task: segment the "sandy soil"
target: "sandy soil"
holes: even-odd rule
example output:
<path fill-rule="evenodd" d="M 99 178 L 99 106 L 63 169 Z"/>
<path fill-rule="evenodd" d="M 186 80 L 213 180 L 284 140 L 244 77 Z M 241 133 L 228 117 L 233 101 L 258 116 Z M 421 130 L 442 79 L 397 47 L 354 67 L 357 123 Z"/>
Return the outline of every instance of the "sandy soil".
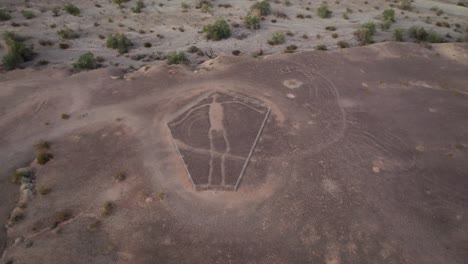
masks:
<path fill-rule="evenodd" d="M 230 54 L 235 50 L 239 50 L 243 56 L 262 50 L 267 54 L 282 53 L 287 45 L 296 45 L 299 51 L 312 50 L 319 45 L 325 45 L 330 49 L 337 49 L 337 41 L 348 41 L 352 47 L 358 45 L 352 34 L 360 24 L 369 21 L 379 24 L 382 11 L 394 3 L 390 1 L 377 0 L 369 1 L 354 0 L 346 1 L 329 1 L 329 7 L 333 13 L 330 19 L 320 19 L 315 12 L 322 1 L 290 0 L 287 6 L 285 1 L 272 1 L 273 14 L 266 17 L 262 22 L 260 30 L 249 30 L 244 27 L 242 19 L 247 13 L 253 1 L 242 0 L 238 1 L 212 1 L 213 5 L 210 12 L 204 13 L 195 8 L 195 1 L 170 0 L 154 1 L 143 0 L 146 6 L 139 14 L 131 12 L 131 7 L 135 7 L 135 1 L 130 1 L 119 8 L 109 0 L 92 1 L 88 0 L 73 1 L 81 10 L 81 16 L 72 16 L 61 10 L 58 17 L 53 17 L 52 8 L 56 6 L 63 6 L 67 1 L 60 0 L 30 1 L 3 0 L 0 6 L 12 12 L 10 21 L 0 22 L 0 32 L 13 31 L 29 37 L 39 55 L 35 60 L 27 65 L 33 65 L 42 59 L 60 68 L 63 64 L 70 65 L 84 52 L 91 51 L 96 55 L 105 58 L 105 65 L 118 65 L 123 68 L 133 67 L 138 69 L 143 65 L 160 63 L 160 61 L 136 61 L 135 57 L 143 54 L 164 53 L 175 50 L 185 50 L 194 45 L 206 52 L 212 51 L 215 55 Z M 456 6 L 457 1 L 439 1 L 415 0 L 412 12 L 396 9 L 396 22 L 388 32 L 379 30 L 374 39 L 378 42 L 392 39 L 392 31 L 396 28 L 408 28 L 412 26 L 423 26 L 429 29 L 434 29 L 443 35 L 448 34 L 452 37 L 446 39 L 451 42 L 466 38 L 468 7 Z M 226 19 L 232 24 L 236 23 L 241 26 L 232 29 L 233 34 L 230 39 L 219 41 L 207 41 L 201 31 L 203 26 L 221 17 Z M 121 56 L 115 51 L 105 47 L 105 39 L 98 38 L 114 32 L 124 32 L 135 45 L 129 53 Z M 274 31 L 289 32 L 286 43 L 281 45 L 271 46 L 266 42 Z M 80 38 L 72 40 L 61 40 L 56 32 L 66 26 L 80 33 Z M 190 59 L 195 65 L 208 59 L 208 56 L 191 54 Z M 28 20 L 21 15 L 21 10 L 30 10 L 36 13 L 36 18 Z M 39 40 L 49 40 L 53 42 L 52 46 L 40 46 Z M 436 26 L 436 22 L 449 22 L 450 28 Z M 352 10 L 347 21 L 342 17 L 348 7 Z M 279 11 L 287 15 L 287 19 L 277 18 L 274 14 Z M 70 45 L 69 49 L 63 50 L 58 47 L 59 43 L 66 43 Z M 438 15 L 429 9 L 437 7 L 444 12 Z M 334 26 L 338 29 L 332 32 L 324 29 L 328 26 Z M 183 12 L 182 2 L 189 4 L 190 8 Z M 146 42 L 152 43 L 151 49 L 143 47 Z M 219 7 L 219 4 L 232 4 L 229 8 Z M 312 17 L 303 19 L 297 18 L 299 14 Z M 0 56 L 4 55 L 7 50 L 0 48 Z M 12 23 L 16 23 L 19 27 L 12 27 Z M 337 38 L 331 37 L 335 33 Z"/>
<path fill-rule="evenodd" d="M 112 67 L 70 75 L 69 71 L 50 68 L 17 70 L 0 75 L 0 212 L 2 221 L 10 215 L 19 193 L 19 186 L 7 182 L 14 169 L 30 165 L 36 172 L 35 192 L 23 209 L 25 218 L 1 231 L 0 240 L 4 246 L 1 263 L 461 263 L 466 262 L 468 237 L 467 124 L 468 72 L 468 46 L 464 44 L 438 44 L 429 49 L 417 44 L 403 43 L 383 43 L 370 46 L 333 51 L 273 55 L 263 59 L 223 56 L 207 62 L 194 72 L 183 66 L 153 66 L 123 75 L 121 70 Z M 172 141 L 167 124 L 175 113 L 209 91 L 227 91 L 248 95 L 264 102 L 271 108 L 271 114 L 237 192 L 209 191 L 194 191 Z M 34 144 L 41 139 L 50 140 L 53 159 L 44 165 L 34 163 Z M 39 193 L 42 185 L 52 190 L 46 196 Z M 103 215 L 106 202 L 111 202 L 113 210 Z M 125 172 L 125 179 L 117 182 L 113 176 Z M 70 119 L 61 119 L 62 114 L 70 114 Z"/>

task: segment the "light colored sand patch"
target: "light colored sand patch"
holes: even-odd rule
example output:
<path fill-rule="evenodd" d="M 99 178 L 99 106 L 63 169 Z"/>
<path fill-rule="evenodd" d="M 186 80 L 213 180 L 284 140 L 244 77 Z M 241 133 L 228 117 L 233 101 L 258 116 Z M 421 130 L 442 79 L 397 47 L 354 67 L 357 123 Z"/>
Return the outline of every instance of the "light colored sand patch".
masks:
<path fill-rule="evenodd" d="M 295 79 L 288 79 L 290 80 L 285 80 L 283 83 L 283 85 L 290 89 L 296 89 L 302 86 L 303 84 L 304 83 L 300 81 Z"/>
<path fill-rule="evenodd" d="M 334 196 L 340 192 L 340 189 L 336 182 L 330 179 L 324 179 L 322 182 L 322 188 L 330 194 Z"/>
<path fill-rule="evenodd" d="M 437 52 L 443 57 L 447 59 L 456 61 L 459 63 L 463 64 L 468 65 L 468 54 L 465 49 L 461 46 L 454 44 L 447 44 L 443 45 L 433 45 L 433 49 Z"/>
<path fill-rule="evenodd" d="M 347 108 L 351 108 L 356 106 L 357 105 L 356 101 L 350 99 L 342 98 L 339 102 L 342 107 Z"/>

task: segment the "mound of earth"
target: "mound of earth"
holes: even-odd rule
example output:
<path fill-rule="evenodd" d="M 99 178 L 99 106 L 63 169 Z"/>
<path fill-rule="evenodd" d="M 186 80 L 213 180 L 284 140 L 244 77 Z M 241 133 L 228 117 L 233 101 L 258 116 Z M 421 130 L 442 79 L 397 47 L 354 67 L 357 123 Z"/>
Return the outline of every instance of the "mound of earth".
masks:
<path fill-rule="evenodd" d="M 71 75 L 67 71 L 48 68 L 41 70 L 28 69 L 11 71 L 0 76 L 0 218 L 6 227 L 1 232 L 2 263 L 405 263 L 464 263 L 468 257 L 468 180 L 466 176 L 468 151 L 468 44 L 440 44 L 428 49 L 416 44 L 384 43 L 375 45 L 335 51 L 276 55 L 260 59 L 233 57 L 219 57 L 204 64 L 194 72 L 179 66 L 146 67 L 129 74 L 108 68 Z M 196 158 L 212 155 L 218 163 L 223 155 L 229 162 L 252 152 L 237 191 L 196 190 L 187 174 L 184 153 L 175 146 L 177 140 L 201 145 L 186 152 Z M 16 202 L 21 187 L 8 182 L 16 168 L 31 167 L 35 177 L 28 186 L 32 194 L 21 204 Z M 50 141 L 51 160 L 41 166 L 34 160 L 34 144 L 40 140 Z M 258 113 L 245 110 L 255 106 L 247 103 L 238 109 L 226 103 L 235 101 L 226 94 L 236 94 L 262 103 Z M 180 115 L 201 101 L 200 109 L 181 130 L 172 130 Z M 242 146 L 252 138 L 248 128 L 260 125 L 266 108 L 269 112 L 254 148 Z M 7 221 L 13 209 L 22 211 L 22 217 Z M 230 141 L 232 133 L 238 133 L 240 140 Z M 230 115 L 239 119 L 230 124 L 227 120 Z M 219 119 L 221 107 L 225 118 Z"/>

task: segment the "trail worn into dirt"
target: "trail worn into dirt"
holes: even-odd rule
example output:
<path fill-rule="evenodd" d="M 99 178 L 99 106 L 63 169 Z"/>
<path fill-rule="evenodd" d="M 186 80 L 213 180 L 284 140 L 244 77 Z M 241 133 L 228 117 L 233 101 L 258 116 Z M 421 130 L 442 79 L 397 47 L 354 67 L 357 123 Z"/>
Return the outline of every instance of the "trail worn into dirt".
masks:
<path fill-rule="evenodd" d="M 363 263 L 464 263 L 468 257 L 468 174 L 468 85 L 468 46 L 464 44 L 444 44 L 428 49 L 416 44 L 386 43 L 331 52 L 317 52 L 271 56 L 263 59 L 220 57 L 205 64 L 194 73 L 183 67 L 162 66 L 142 69 L 121 79 L 111 78 L 120 72 L 110 68 L 70 75 L 66 72 L 52 69 L 11 71 L 0 76 L 0 212 L 3 226 L 17 199 L 20 187 L 7 182 L 15 168 L 27 166 L 34 158 L 33 144 L 42 139 L 50 141 L 54 158 L 45 165 L 31 164 L 36 173 L 36 194 L 24 209 L 24 218 L 0 233 L 0 241 L 5 247 L 0 262 L 29 263 Z M 206 94 L 214 91 L 235 93 L 248 96 L 265 103 L 271 111 L 237 191 L 195 191 L 174 143 L 168 124 Z M 236 130 L 229 127 L 226 118 L 236 116 L 235 104 L 221 104 L 223 116 L 211 115 L 206 105 L 190 113 L 201 127 L 192 126 L 191 135 L 200 129 L 203 140 L 183 142 L 192 151 L 193 161 L 204 165 L 199 168 L 209 175 L 210 158 L 221 169 L 223 159 L 226 170 L 243 155 L 243 141 L 234 144 L 230 137 Z M 56 215 L 67 211 L 69 219 L 58 223 Z M 38 191 L 42 185 L 51 188 L 50 194 L 40 195 Z M 107 201 L 112 203 L 112 211 L 102 214 Z M 126 177 L 120 182 L 114 178 L 122 172 Z M 70 114 L 70 119 L 61 119 L 61 114 Z M 222 183 L 223 177 L 212 178 Z M 213 139 L 210 145 L 209 130 Z"/>

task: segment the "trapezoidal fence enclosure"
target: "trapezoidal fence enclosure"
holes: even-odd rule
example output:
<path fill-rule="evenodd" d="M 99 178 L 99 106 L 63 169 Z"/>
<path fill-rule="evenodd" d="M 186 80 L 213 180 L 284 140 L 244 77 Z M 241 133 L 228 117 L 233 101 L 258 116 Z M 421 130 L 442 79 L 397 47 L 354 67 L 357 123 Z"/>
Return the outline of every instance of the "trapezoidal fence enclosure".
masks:
<path fill-rule="evenodd" d="M 171 132 L 174 144 L 181 158 L 185 165 L 186 171 L 193 185 L 196 190 L 217 190 L 236 191 L 243 177 L 257 143 L 270 114 L 270 107 L 262 102 L 253 98 L 227 91 L 221 92 L 217 91 L 205 94 L 175 114 L 167 124 Z"/>

